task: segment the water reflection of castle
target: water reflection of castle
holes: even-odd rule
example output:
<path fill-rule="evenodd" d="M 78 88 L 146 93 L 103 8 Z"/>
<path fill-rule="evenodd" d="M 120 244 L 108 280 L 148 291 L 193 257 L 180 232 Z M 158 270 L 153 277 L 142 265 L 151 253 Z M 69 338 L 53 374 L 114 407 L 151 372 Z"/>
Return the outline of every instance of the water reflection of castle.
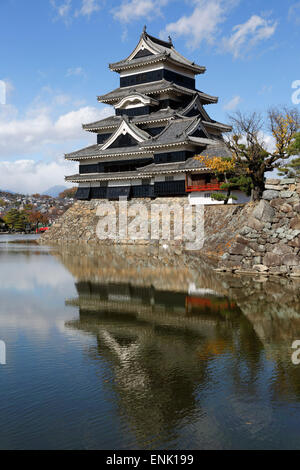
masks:
<path fill-rule="evenodd" d="M 118 394 L 121 415 L 125 417 L 140 444 L 155 447 L 155 439 L 176 442 L 177 433 L 181 427 L 196 422 L 201 411 L 201 395 L 205 389 L 212 387 L 215 372 L 211 366 L 216 360 L 222 360 L 225 374 L 230 376 L 231 386 L 239 393 L 242 387 L 241 369 L 245 372 L 249 383 L 249 390 L 255 390 L 256 379 L 260 369 L 262 346 L 249 323 L 234 302 L 205 288 L 202 293 L 171 292 L 125 284 L 98 284 L 94 282 L 78 282 L 76 286 L 78 293 L 78 298 L 67 301 L 68 305 L 77 306 L 79 310 L 79 319 L 67 323 L 68 327 L 80 330 L 97 336 L 97 348 L 89 351 L 89 356 L 95 360 L 102 359 L 109 364 L 113 372 L 114 380 L 106 385 Z M 209 428 L 212 424 L 209 416 L 205 425 Z M 215 383 L 215 387 L 223 386 Z"/>
<path fill-rule="evenodd" d="M 231 448 L 227 440 L 244 438 L 248 443 L 260 431 L 262 439 L 274 431 L 267 426 L 274 427 L 276 411 L 293 403 L 298 406 L 300 402 L 300 385 L 299 368 L 291 363 L 291 343 L 300 336 L 300 281 L 218 275 L 198 257 L 185 254 L 175 257 L 153 249 L 150 253 L 141 248 L 107 247 L 95 248 L 81 246 L 79 250 L 70 246 L 54 254 L 78 281 L 75 285 L 79 296 L 66 302 L 79 310 L 79 318 L 67 323 L 67 327 L 92 335 L 97 343 L 88 349 L 87 356 L 96 366 L 99 381 L 119 407 L 118 413 L 125 429 L 130 430 L 142 448 L 166 447 L 164 441 L 170 448 L 199 448 L 199 441 L 203 448 L 220 447 Z"/>

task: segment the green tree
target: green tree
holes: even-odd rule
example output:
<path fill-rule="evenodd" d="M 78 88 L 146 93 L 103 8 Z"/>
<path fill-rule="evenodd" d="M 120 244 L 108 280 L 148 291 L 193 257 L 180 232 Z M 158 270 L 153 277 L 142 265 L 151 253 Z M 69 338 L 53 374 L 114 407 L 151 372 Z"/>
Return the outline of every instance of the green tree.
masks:
<path fill-rule="evenodd" d="M 213 157 L 203 155 L 195 157 L 202 162 L 205 167 L 210 169 L 221 183 L 220 189 L 227 192 L 225 194 L 218 192 L 211 195 L 212 199 L 219 201 L 224 201 L 224 205 L 228 203 L 229 199 L 237 200 L 237 197 L 231 194 L 234 189 L 238 189 L 244 192 L 248 195 L 250 195 L 252 187 L 252 181 L 249 175 L 249 171 L 244 162 L 237 161 L 232 157 L 219 157 L 215 156 Z"/>
<path fill-rule="evenodd" d="M 299 177 L 300 175 L 300 132 L 298 132 L 288 150 L 290 155 L 297 155 L 297 157 L 292 159 L 292 160 L 283 167 L 282 166 L 279 170 L 279 174 L 288 177 Z"/>
<path fill-rule="evenodd" d="M 26 216 L 23 212 L 18 210 L 14 208 L 10 210 L 4 215 L 3 219 L 7 225 L 11 230 L 19 231 L 23 231 L 25 229 L 26 221 Z"/>
<path fill-rule="evenodd" d="M 251 194 L 252 186 L 252 179 L 248 176 L 242 175 L 238 175 L 238 168 L 236 174 L 232 174 L 226 177 L 226 181 L 221 184 L 220 189 L 226 191 L 226 194 L 220 193 L 214 193 L 211 195 L 212 199 L 219 201 L 224 201 L 224 204 L 227 204 L 230 199 L 237 200 L 236 196 L 232 194 L 232 190 L 239 190 L 245 193 L 249 196 Z"/>
<path fill-rule="evenodd" d="M 25 229 L 27 221 L 26 214 L 25 216 L 24 212 L 20 212 L 18 217 L 15 223 L 14 229 L 18 232 L 26 231 L 25 230 Z"/>

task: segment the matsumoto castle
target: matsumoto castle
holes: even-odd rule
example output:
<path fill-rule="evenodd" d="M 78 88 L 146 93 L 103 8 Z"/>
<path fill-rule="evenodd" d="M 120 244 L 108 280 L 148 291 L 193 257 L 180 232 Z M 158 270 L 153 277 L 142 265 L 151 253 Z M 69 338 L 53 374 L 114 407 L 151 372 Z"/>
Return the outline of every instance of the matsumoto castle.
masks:
<path fill-rule="evenodd" d="M 98 101 L 115 107 L 115 115 L 83 126 L 84 130 L 95 133 L 97 137 L 96 144 L 65 155 L 66 160 L 79 161 L 79 174 L 66 177 L 66 181 L 80 184 L 76 196 L 79 200 L 99 199 L 118 200 L 121 196 L 129 198 L 188 197 L 191 204 L 220 203 L 211 199 L 211 193 L 220 190 L 220 184 L 204 165 L 194 155 L 215 156 L 228 156 L 229 152 L 224 143 L 222 133 L 231 131 L 230 126 L 212 120 L 206 110 L 206 105 L 217 103 L 218 98 L 197 90 L 195 81 L 196 75 L 205 73 L 206 68 L 188 60 L 175 50 L 171 38 L 167 42 L 149 35 L 145 28 L 135 49 L 126 59 L 109 65 L 110 69 L 120 74 L 120 87 L 104 95 L 98 97 Z M 246 196 L 236 190 L 237 202 L 244 202 Z"/>

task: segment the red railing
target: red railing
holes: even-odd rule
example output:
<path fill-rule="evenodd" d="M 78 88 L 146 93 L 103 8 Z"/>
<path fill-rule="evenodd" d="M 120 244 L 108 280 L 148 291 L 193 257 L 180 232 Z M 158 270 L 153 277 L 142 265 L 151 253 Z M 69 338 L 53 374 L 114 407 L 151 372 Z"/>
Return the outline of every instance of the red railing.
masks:
<path fill-rule="evenodd" d="M 221 187 L 221 183 L 208 183 L 204 185 L 203 184 L 199 185 L 198 184 L 186 185 L 186 192 L 203 191 L 216 191 L 221 190 L 220 185 Z"/>

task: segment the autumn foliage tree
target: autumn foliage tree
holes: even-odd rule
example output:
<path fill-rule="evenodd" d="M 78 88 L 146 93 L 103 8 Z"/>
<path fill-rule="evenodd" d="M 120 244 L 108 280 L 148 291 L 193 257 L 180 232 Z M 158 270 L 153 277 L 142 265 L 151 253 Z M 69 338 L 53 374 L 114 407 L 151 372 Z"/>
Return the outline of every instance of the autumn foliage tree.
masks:
<path fill-rule="evenodd" d="M 31 224 L 36 226 L 36 229 L 40 223 L 44 225 L 48 225 L 49 221 L 49 216 L 48 218 L 47 214 L 44 214 L 39 211 L 31 211 L 28 215 L 28 219 Z"/>
<path fill-rule="evenodd" d="M 300 129 L 300 115 L 298 109 L 283 107 L 270 109 L 267 114 L 267 119 L 263 120 L 261 116 L 255 112 L 251 114 L 244 114 L 238 112 L 231 116 L 232 132 L 229 137 L 228 144 L 237 167 L 245 165 L 252 183 L 252 190 L 251 192 L 252 200 L 260 199 L 265 187 L 265 172 L 274 170 L 281 167 L 284 161 L 290 157 L 290 150 L 297 138 L 297 134 Z M 274 143 L 271 149 L 267 137 L 266 131 L 271 132 Z"/>
<path fill-rule="evenodd" d="M 211 198 L 220 201 L 224 201 L 224 205 L 228 203 L 229 199 L 238 199 L 231 193 L 235 189 L 239 189 L 248 194 L 250 193 L 252 185 L 251 179 L 249 176 L 249 172 L 245 164 L 237 162 L 235 158 L 209 157 L 204 155 L 195 157 L 202 162 L 205 167 L 210 169 L 219 180 L 223 180 L 219 188 L 226 193 L 212 193 Z"/>
<path fill-rule="evenodd" d="M 76 194 L 77 191 L 77 187 L 73 187 L 65 190 L 59 194 L 59 198 L 63 199 L 66 198 L 74 198 Z"/>

